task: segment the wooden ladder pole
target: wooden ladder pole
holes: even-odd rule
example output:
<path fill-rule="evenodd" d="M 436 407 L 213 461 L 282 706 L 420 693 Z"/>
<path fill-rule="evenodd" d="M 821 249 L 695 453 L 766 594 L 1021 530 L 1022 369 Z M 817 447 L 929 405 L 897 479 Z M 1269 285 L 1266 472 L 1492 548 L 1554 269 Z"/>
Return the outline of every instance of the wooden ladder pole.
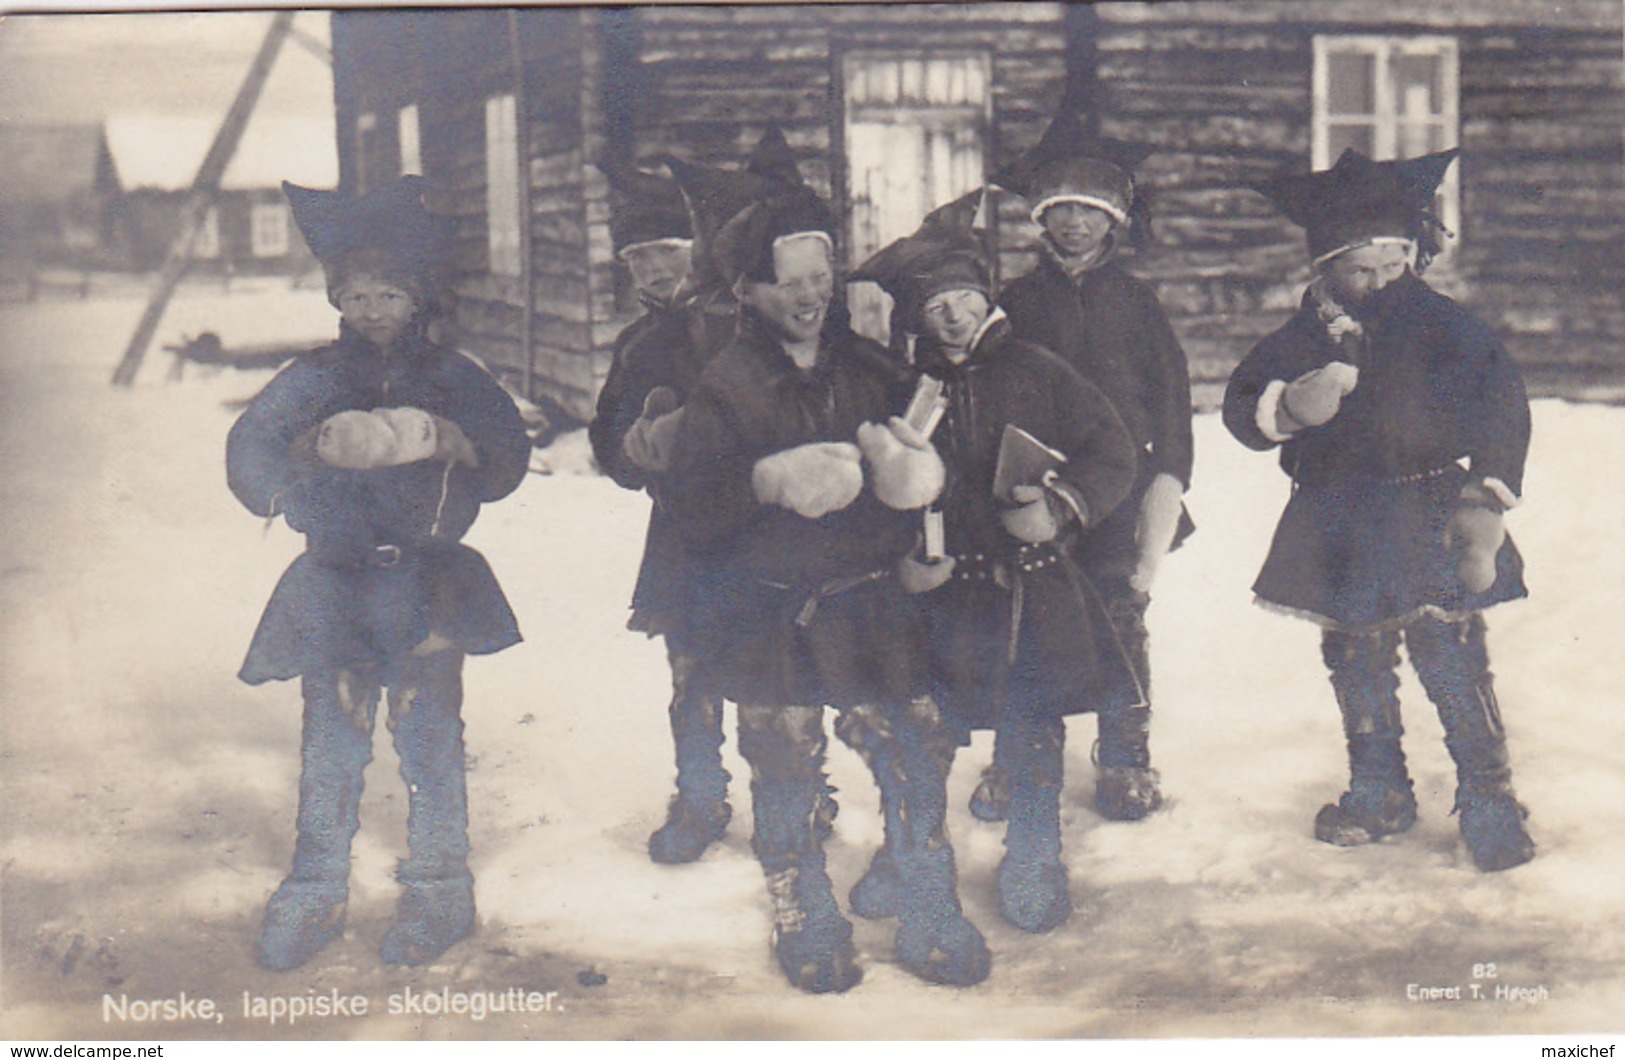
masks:
<path fill-rule="evenodd" d="M 174 291 L 191 262 L 192 245 L 200 221 L 217 196 L 225 168 L 233 156 L 281 46 L 289 34 L 295 11 L 287 10 L 276 12 L 255 58 L 196 175 L 182 213 L 179 233 L 169 250 L 144 313 L 112 377 L 112 384 L 127 387 L 132 385 L 161 318 Z"/>

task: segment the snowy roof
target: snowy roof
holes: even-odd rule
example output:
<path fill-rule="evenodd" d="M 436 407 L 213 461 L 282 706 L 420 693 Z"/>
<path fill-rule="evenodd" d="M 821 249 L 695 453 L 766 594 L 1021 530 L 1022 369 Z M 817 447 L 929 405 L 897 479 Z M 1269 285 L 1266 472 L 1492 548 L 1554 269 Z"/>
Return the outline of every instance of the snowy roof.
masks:
<path fill-rule="evenodd" d="M 311 116 L 270 113 L 253 114 L 224 176 L 223 187 L 235 189 L 277 187 L 284 180 L 312 187 L 331 187 L 337 184 L 337 154 L 333 115 L 329 113 Z M 130 113 L 112 115 L 107 122 L 108 142 L 126 188 L 151 187 L 169 190 L 189 188 L 219 128 L 220 118 L 170 114 Z"/>

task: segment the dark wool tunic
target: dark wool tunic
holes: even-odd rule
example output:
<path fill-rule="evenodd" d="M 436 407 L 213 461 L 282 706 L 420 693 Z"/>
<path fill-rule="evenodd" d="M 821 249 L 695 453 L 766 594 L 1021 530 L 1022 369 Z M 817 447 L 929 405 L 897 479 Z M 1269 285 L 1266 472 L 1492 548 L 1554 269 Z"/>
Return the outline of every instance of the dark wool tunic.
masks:
<path fill-rule="evenodd" d="M 1091 571 L 1106 571 L 1127 577 L 1139 555 L 1134 540 L 1140 499 L 1156 474 L 1168 473 L 1189 489 L 1193 462 L 1192 410 L 1188 361 L 1153 291 L 1110 261 L 1073 279 L 1051 253 L 1043 253 L 1035 270 L 1007 286 L 999 299 L 1019 337 L 1055 352 L 1106 395 L 1116 408 L 1141 454 L 1135 485 L 1126 502 L 1095 531 L 1079 542 L 1079 558 Z M 1195 528 L 1188 514 L 1182 511 L 1175 547 Z"/>
<path fill-rule="evenodd" d="M 1295 486 L 1254 589 L 1261 602 L 1304 615 L 1328 627 L 1354 629 L 1403 624 L 1422 614 L 1453 616 L 1526 595 L 1520 555 L 1509 537 L 1496 556 L 1497 579 L 1484 593 L 1471 594 L 1460 583 L 1442 537 L 1465 483 L 1493 479 L 1519 494 L 1530 433 L 1530 414 L 1520 372 L 1500 342 L 1480 321 L 1409 273 L 1370 297 L 1358 313 L 1366 338 L 1348 351 L 1333 345 L 1309 295 L 1300 311 L 1245 358 L 1230 378 L 1223 408 L 1226 427 L 1244 444 L 1260 451 L 1277 445 L 1257 426 L 1258 407 L 1267 387 L 1336 360 L 1352 361 L 1360 370 L 1357 385 L 1328 424 L 1303 430 L 1281 445 L 1281 466 Z"/>
<path fill-rule="evenodd" d="M 657 387 L 668 387 L 685 403 L 713 352 L 733 336 L 735 311 L 733 305 L 710 296 L 671 307 L 653 307 L 623 330 L 616 339 L 613 360 L 588 431 L 593 453 L 601 469 L 625 489 L 647 489 L 653 502 L 628 627 L 652 635 L 679 636 L 690 604 L 688 561 L 680 536 L 661 500 L 661 475 L 651 476 L 626 458 L 621 443 L 641 415 L 647 395 Z"/>
<path fill-rule="evenodd" d="M 306 550 L 285 572 L 266 607 L 239 676 L 251 685 L 315 670 L 375 666 L 414 647 L 433 630 L 466 653 L 492 653 L 520 641 L 511 609 L 482 555 L 459 543 L 483 504 L 503 497 L 519 486 L 528 465 L 529 442 L 514 402 L 477 363 L 414 332 L 387 354 L 345 327 L 337 343 L 301 357 L 277 375 L 244 411 L 227 438 L 227 470 L 230 489 L 249 510 L 263 517 L 281 515 L 306 538 Z M 479 469 L 432 459 L 390 468 L 355 470 L 300 464 L 292 452 L 294 442 L 337 412 L 411 406 L 458 424 L 479 456 Z"/>
<path fill-rule="evenodd" d="M 735 339 L 712 359 L 686 406 L 673 467 L 662 496 L 694 557 L 694 592 L 689 629 L 722 695 L 739 703 L 758 705 L 850 705 L 894 701 L 918 690 L 921 652 L 912 604 L 895 581 L 894 565 L 914 544 L 919 515 L 895 512 L 881 504 L 867 487 L 851 505 L 815 520 L 756 500 L 750 480 L 760 458 L 811 442 L 853 442 L 863 422 L 882 422 L 905 407 L 912 376 L 881 349 L 837 321 L 827 326 L 817 364 L 800 370 L 748 309 Z"/>
<path fill-rule="evenodd" d="M 1083 502 L 1087 532 L 1105 522 L 1126 496 L 1135 478 L 1136 452 L 1132 438 L 1106 397 L 1049 351 L 1015 337 L 1007 320 L 990 324 L 965 362 L 954 366 L 934 350 L 925 352 L 921 367 L 947 384 L 948 410 L 932 437 L 949 471 L 942 499 L 946 551 L 957 559 L 955 575 L 947 584 L 921 597 L 930 619 L 934 693 L 957 722 L 973 727 L 995 726 L 1003 709 L 1054 716 L 1144 701 L 1140 689 L 1107 619 L 1097 589 L 1073 563 L 1064 545 L 1028 547 L 1004 530 L 992 491 L 1004 426 L 1014 424 L 1067 457 L 1058 472 L 1061 487 Z M 1063 539 L 1079 532 L 1075 522 L 1062 530 Z"/>

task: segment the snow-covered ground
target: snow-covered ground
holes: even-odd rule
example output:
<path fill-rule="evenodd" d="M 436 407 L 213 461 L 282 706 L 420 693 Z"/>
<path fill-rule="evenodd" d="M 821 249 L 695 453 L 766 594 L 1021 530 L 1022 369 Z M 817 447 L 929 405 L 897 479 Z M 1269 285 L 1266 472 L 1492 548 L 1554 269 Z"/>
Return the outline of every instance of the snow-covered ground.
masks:
<path fill-rule="evenodd" d="M 1437 720 L 1409 673 L 1403 693 L 1422 816 L 1413 832 L 1375 847 L 1342 851 L 1313 841 L 1309 822 L 1344 782 L 1340 728 L 1311 627 L 1251 607 L 1249 589 L 1287 489 L 1271 458 L 1236 446 L 1211 414 L 1197 418 L 1196 537 L 1165 564 L 1152 612 L 1156 713 L 1153 742 L 1170 805 L 1140 825 L 1105 823 L 1090 809 L 1092 719 L 1073 724 L 1065 826 L 1077 917 L 1051 936 L 1030 937 L 1001 922 L 990 894 L 1001 835 L 963 810 L 989 745 L 984 735 L 961 757 L 951 789 L 963 898 L 996 954 L 992 978 L 971 990 L 928 987 L 890 963 L 892 925 L 856 922 L 867 979 L 844 997 L 804 997 L 785 984 L 767 950 L 768 908 L 749 845 L 748 773 L 729 741 L 735 820 L 724 843 L 692 867 L 653 866 L 643 844 L 662 816 L 671 778 L 663 648 L 622 629 L 647 503 L 593 474 L 532 475 L 513 497 L 487 509 L 468 538 L 493 564 L 519 616 L 526 644 L 466 666 L 469 765 L 480 931 L 425 970 L 388 969 L 375 954 L 395 901 L 391 870 L 404 842 L 404 797 L 382 724 L 369 777 L 347 937 L 296 973 L 268 974 L 251 959 L 261 908 L 291 854 L 299 711 L 293 684 L 246 688 L 233 677 L 267 595 L 301 542 L 283 524 L 265 528 L 225 490 L 222 449 L 233 411 L 267 376 L 222 372 L 167 381 L 168 357 L 156 354 L 131 391 L 107 382 L 142 305 L 137 297 L 0 307 L 0 828 L 0 1037 L 154 1038 L 875 1037 L 946 1038 L 1506 1034 L 1625 1031 L 1625 728 L 1616 617 L 1625 585 L 1618 469 L 1625 464 L 1625 410 L 1539 401 L 1526 504 L 1509 521 L 1529 563 L 1531 598 L 1491 614 L 1491 646 L 1519 785 L 1541 853 L 1532 864 L 1495 876 L 1474 870 L 1448 815 L 1454 783 Z M 160 343 L 213 327 L 228 344 L 329 333 L 334 320 L 319 291 L 183 296 L 159 331 Z M 880 833 L 873 788 L 854 755 L 833 743 L 830 760 L 843 807 L 829 852 L 841 893 L 859 876 Z M 502 994 L 512 988 L 555 994 L 551 1011 L 520 1015 L 390 1013 L 417 994 Z M 369 1014 L 270 1022 L 243 1014 L 247 999 L 333 996 L 366 996 Z M 215 1001 L 221 1021 L 138 1020 L 144 1001 L 181 997 Z M 1458 987 L 1462 999 L 1413 1000 L 1414 987 Z"/>

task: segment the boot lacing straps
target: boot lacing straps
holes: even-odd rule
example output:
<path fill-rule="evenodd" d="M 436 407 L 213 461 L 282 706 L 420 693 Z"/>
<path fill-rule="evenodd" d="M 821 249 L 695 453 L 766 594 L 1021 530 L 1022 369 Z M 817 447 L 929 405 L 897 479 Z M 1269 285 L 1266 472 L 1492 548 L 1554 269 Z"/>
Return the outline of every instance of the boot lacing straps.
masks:
<path fill-rule="evenodd" d="M 804 929 L 808 917 L 797 901 L 794 889 L 799 873 L 798 867 L 792 867 L 766 875 L 767 888 L 773 907 L 773 920 L 776 929 L 788 933 L 798 933 Z"/>

